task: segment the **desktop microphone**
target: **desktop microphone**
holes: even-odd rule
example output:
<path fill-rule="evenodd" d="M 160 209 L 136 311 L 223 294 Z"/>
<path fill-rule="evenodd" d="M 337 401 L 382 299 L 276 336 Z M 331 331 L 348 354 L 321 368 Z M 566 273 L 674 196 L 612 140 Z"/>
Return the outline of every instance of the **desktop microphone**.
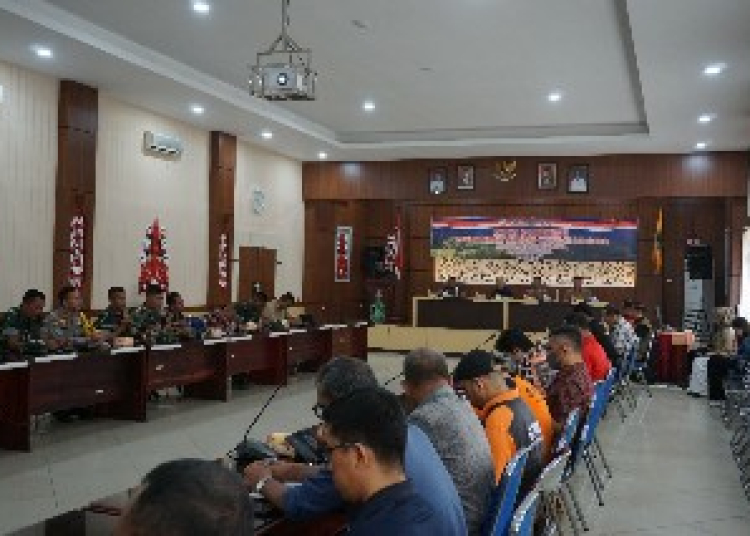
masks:
<path fill-rule="evenodd" d="M 284 385 L 280 383 L 268 398 L 253 420 L 247 428 L 240 443 L 233 449 L 226 454 L 229 456 L 233 453 L 237 472 L 242 473 L 246 466 L 256 461 L 265 459 L 276 458 L 276 452 L 263 442 L 252 439 L 248 439 L 248 435 L 278 393 Z"/>

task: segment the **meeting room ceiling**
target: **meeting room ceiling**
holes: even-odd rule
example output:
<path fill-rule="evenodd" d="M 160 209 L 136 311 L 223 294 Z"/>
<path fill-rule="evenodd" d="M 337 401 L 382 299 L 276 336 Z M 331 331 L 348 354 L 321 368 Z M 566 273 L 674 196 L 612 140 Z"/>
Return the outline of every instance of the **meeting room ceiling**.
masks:
<path fill-rule="evenodd" d="M 311 48 L 319 77 L 316 102 L 270 103 L 249 96 L 247 89 L 248 66 L 280 33 L 281 0 L 204 0 L 211 7 L 207 15 L 195 13 L 192 0 L 0 0 L 0 59 L 56 76 L 90 84 L 120 99 L 208 129 L 222 130 L 300 160 L 316 160 L 321 151 L 334 160 L 365 160 L 466 157 L 492 155 L 577 155 L 611 153 L 687 153 L 704 141 L 708 150 L 744 150 L 750 147 L 750 0 L 739 0 L 290 0 L 291 34 L 300 44 Z M 703 74 L 704 67 L 721 63 L 725 68 L 717 77 Z M 39 47 L 49 47 L 52 58 L 39 58 L 34 52 Z M 361 108 L 368 99 L 375 107 L 369 112 Z M 190 111 L 196 104 L 204 109 L 199 116 Z M 272 131 L 272 139 L 261 139 L 262 131 Z M 554 103 L 548 99 L 555 91 L 561 97 Z"/>

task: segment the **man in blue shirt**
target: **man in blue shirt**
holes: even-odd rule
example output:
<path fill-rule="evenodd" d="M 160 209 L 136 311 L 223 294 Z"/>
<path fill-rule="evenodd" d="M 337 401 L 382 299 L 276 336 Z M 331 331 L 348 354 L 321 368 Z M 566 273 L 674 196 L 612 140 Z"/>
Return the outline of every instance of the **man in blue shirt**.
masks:
<path fill-rule="evenodd" d="M 292 519 L 303 519 L 345 508 L 345 501 L 335 487 L 330 469 L 280 461 L 270 465 L 260 462 L 248 466 L 245 472 L 246 482 Z M 466 534 L 466 525 L 463 509 L 455 487 L 451 478 L 427 436 L 417 426 L 409 425 L 406 432 L 405 472 L 415 491 L 430 504 L 441 524 L 449 528 L 452 534 Z M 346 358 L 337 358 L 324 365 L 318 373 L 316 414 L 322 415 L 322 410 L 336 400 L 345 399 L 358 390 L 377 386 L 378 382 L 368 364 L 362 360 Z M 283 482 L 297 482 L 301 485 L 289 486 Z"/>
<path fill-rule="evenodd" d="M 349 536 L 381 536 L 399 534 L 414 536 L 455 536 L 464 534 L 442 523 L 437 511 L 420 495 L 416 493 L 404 470 L 404 455 L 406 444 L 406 419 L 398 398 L 391 392 L 379 387 L 359 390 L 328 405 L 323 412 L 323 424 L 321 428 L 321 441 L 329 456 L 334 483 L 341 496 L 354 507 L 349 512 Z"/>

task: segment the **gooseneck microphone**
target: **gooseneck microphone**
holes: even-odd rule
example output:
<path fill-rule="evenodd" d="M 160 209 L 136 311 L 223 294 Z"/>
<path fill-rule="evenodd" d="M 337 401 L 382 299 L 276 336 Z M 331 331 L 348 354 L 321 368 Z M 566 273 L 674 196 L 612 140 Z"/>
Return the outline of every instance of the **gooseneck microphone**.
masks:
<path fill-rule="evenodd" d="M 272 458 L 276 458 L 276 453 L 268 446 L 264 443 L 260 441 L 248 438 L 249 433 L 264 413 L 277 394 L 284 386 L 284 384 L 279 384 L 268 398 L 245 431 L 241 441 L 236 447 L 227 453 L 228 458 L 233 454 L 233 458 L 235 461 L 237 471 L 242 473 L 247 465 L 259 460 Z"/>

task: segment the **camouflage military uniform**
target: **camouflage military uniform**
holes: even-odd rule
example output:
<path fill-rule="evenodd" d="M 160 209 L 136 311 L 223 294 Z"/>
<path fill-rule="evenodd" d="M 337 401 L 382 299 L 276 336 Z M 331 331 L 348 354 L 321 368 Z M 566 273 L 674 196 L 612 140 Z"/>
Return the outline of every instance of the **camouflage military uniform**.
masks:
<path fill-rule="evenodd" d="M 260 315 L 261 311 L 258 305 L 252 302 L 237 302 L 234 307 L 236 313 L 242 323 L 253 322 L 257 323 L 260 319 Z"/>
<path fill-rule="evenodd" d="M 22 352 L 43 353 L 46 349 L 46 345 L 43 341 L 47 336 L 45 321 L 43 317 L 34 318 L 26 316 L 22 313 L 20 307 L 9 309 L 0 327 L 0 350 L 5 351 L 9 351 L 8 339 L 11 337 L 18 337 Z"/>
<path fill-rule="evenodd" d="M 143 305 L 134 310 L 131 317 L 134 330 L 140 341 L 144 343 L 163 343 L 172 342 L 166 329 L 167 322 L 165 316 L 161 310 L 154 310 Z"/>
<path fill-rule="evenodd" d="M 127 310 L 123 311 L 116 310 L 111 307 L 107 307 L 97 319 L 95 326 L 97 330 L 105 331 L 118 336 L 128 337 L 133 335 L 133 328 L 131 324 L 122 330 L 120 328 L 124 321 L 130 321 L 133 313 Z"/>
<path fill-rule="evenodd" d="M 172 337 L 183 340 L 186 339 L 190 339 L 194 338 L 194 333 L 188 317 L 186 317 L 182 312 L 166 311 L 166 323 L 167 329 Z"/>

